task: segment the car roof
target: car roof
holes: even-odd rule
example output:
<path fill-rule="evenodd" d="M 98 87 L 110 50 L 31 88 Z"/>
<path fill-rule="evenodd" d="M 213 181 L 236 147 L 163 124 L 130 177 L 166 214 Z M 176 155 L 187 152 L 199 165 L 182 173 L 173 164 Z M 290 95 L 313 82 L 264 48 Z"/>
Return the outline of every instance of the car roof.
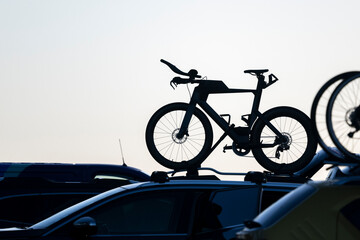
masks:
<path fill-rule="evenodd" d="M 185 189 L 198 188 L 214 188 L 241 187 L 256 186 L 263 187 L 264 191 L 271 190 L 282 191 L 289 192 L 303 184 L 298 183 L 282 182 L 268 182 L 259 184 L 250 181 L 238 180 L 231 180 L 197 179 L 169 179 L 171 180 L 161 183 L 152 181 L 142 182 L 131 184 L 121 186 L 122 189 L 144 189 L 142 190 L 158 188 L 156 189 L 169 188 L 181 188 Z"/>
<path fill-rule="evenodd" d="M 24 163 L 2 162 L 0 165 L 0 176 L 5 178 L 10 177 L 16 178 L 29 177 L 39 177 L 54 181 L 67 182 L 91 182 L 95 177 L 100 176 L 115 177 L 138 181 L 147 181 L 151 178 L 149 175 L 135 168 L 124 165 L 108 164 L 104 164 L 78 163 L 74 164 L 68 163 Z"/>

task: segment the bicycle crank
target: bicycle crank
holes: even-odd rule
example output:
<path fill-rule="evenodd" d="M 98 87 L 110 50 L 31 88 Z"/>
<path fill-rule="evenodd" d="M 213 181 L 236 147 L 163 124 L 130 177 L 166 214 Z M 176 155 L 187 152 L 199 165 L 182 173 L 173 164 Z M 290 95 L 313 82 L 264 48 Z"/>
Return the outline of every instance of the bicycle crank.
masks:
<path fill-rule="evenodd" d="M 232 148 L 233 152 L 237 155 L 239 156 L 243 156 L 247 155 L 250 151 L 250 148 L 245 148 L 241 147 L 237 144 L 234 142 L 233 141 Z"/>

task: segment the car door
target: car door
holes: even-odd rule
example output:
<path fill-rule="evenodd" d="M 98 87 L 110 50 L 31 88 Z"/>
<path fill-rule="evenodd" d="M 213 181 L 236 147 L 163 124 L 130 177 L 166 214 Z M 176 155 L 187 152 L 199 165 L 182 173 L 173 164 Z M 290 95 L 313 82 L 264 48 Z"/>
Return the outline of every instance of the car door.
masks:
<path fill-rule="evenodd" d="M 125 197 L 119 198 L 109 202 L 87 213 L 86 216 L 93 218 L 97 226 L 97 232 L 88 237 L 88 239 L 137 239 L 141 236 L 141 239 L 170 239 L 187 239 L 190 227 L 192 224 L 189 220 L 193 208 L 196 191 L 168 189 L 169 190 L 162 190 L 150 191 L 129 195 Z"/>
<path fill-rule="evenodd" d="M 251 186 L 193 186 L 185 188 L 181 187 L 143 190 L 143 191 L 115 197 L 92 207 L 52 233 L 48 237 L 71 237 L 71 239 L 93 239 L 172 239 L 178 240 L 189 239 L 214 239 L 214 235 L 220 239 L 229 239 L 235 235 L 234 224 L 243 227 L 243 221 L 254 217 L 259 211 L 259 202 L 261 191 L 260 186 Z M 77 226 L 81 231 L 77 232 Z"/>

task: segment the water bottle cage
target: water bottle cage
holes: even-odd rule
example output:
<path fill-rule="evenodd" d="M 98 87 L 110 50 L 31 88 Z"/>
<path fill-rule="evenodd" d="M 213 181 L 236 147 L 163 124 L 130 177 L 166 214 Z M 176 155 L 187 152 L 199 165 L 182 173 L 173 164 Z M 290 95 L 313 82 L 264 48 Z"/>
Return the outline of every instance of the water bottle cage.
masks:
<path fill-rule="evenodd" d="M 267 88 L 268 87 L 274 83 L 279 80 L 274 74 L 270 74 L 268 77 L 269 81 L 266 83 L 264 80 L 264 85 L 263 89 Z"/>

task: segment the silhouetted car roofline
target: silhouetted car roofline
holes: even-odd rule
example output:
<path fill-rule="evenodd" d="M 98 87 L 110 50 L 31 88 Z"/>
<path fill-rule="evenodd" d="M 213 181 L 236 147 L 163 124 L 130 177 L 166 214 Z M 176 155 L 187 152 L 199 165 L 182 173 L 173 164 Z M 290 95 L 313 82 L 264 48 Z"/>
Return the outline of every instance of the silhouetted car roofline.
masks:
<path fill-rule="evenodd" d="M 138 181 L 149 181 L 150 176 L 136 168 L 122 165 L 110 164 L 75 163 L 43 163 L 33 162 L 27 163 L 23 162 L 19 163 L 7 162 L 0 162 L 0 176 L 5 178 L 10 177 L 18 178 L 27 177 L 41 177 L 49 180 L 63 182 L 88 182 L 93 181 L 96 176 L 103 175 L 112 175 L 115 177 L 123 177 L 127 179 Z"/>

